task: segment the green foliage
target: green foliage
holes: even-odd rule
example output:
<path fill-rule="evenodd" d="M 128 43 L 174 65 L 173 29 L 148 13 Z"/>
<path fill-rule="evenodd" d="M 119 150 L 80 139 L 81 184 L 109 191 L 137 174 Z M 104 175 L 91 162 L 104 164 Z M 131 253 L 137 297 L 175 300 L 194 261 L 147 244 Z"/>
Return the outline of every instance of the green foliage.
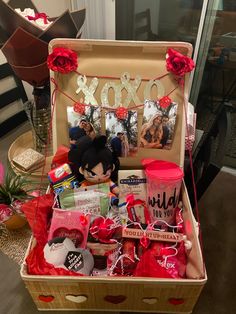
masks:
<path fill-rule="evenodd" d="M 19 199 L 20 200 L 24 200 L 30 198 L 32 198 L 26 193 L 31 191 L 34 189 L 29 189 L 29 185 L 33 186 L 32 185 L 32 183 L 28 178 L 28 176 L 20 175 L 16 175 L 10 166 L 8 166 L 8 167 L 5 178 L 5 182 L 1 184 L 0 185 L 0 204 L 2 203 L 7 204 L 11 204 L 13 200 Z"/>

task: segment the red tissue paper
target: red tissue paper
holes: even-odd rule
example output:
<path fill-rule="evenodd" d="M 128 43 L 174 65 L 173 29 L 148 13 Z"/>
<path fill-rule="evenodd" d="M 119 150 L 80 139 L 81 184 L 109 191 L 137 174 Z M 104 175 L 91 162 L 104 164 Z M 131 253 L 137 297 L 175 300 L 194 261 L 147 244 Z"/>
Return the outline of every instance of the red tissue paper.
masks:
<path fill-rule="evenodd" d="M 41 196 L 37 197 L 30 201 L 23 204 L 22 209 L 25 215 L 32 230 L 33 235 L 37 241 L 39 245 L 43 246 L 47 243 L 48 233 L 47 235 L 48 228 L 48 224 L 52 215 L 52 208 L 54 201 L 54 195 L 52 194 L 46 194 Z"/>
<path fill-rule="evenodd" d="M 41 246 L 37 244 L 31 251 L 27 257 L 26 260 L 27 266 L 27 270 L 28 274 L 35 275 L 42 275 L 63 276 L 84 276 L 81 274 L 66 270 L 62 268 L 56 268 L 51 264 L 47 263 L 44 257 L 43 246 Z"/>

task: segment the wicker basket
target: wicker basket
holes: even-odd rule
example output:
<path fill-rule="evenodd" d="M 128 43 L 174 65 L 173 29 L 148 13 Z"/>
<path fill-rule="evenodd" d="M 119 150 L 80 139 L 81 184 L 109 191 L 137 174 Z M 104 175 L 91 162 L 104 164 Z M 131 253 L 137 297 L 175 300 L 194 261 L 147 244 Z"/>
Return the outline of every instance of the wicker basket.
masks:
<path fill-rule="evenodd" d="M 26 218 L 22 215 L 17 214 L 13 214 L 9 219 L 3 222 L 5 226 L 6 226 L 8 230 L 14 230 L 19 229 L 23 227 L 27 224 L 27 222 Z"/>
<path fill-rule="evenodd" d="M 207 279 L 198 238 L 198 228 L 191 209 L 186 188 L 183 183 L 182 192 L 182 199 L 184 207 L 184 222 L 187 227 L 187 236 L 193 245 L 188 257 L 187 271 L 188 279 L 179 280 L 175 279 L 142 278 L 118 277 L 85 277 L 36 276 L 27 274 L 27 266 L 24 261 L 21 270 L 21 276 L 38 309 L 43 310 L 65 310 L 101 312 L 108 311 L 122 312 L 191 313 L 196 302 Z M 184 53 L 190 55 L 192 51 L 191 45 L 186 43 L 160 42 L 123 42 L 74 40 L 66 39 L 60 39 L 51 41 L 51 48 L 63 46 L 77 51 L 79 55 L 79 66 L 81 72 L 91 76 L 102 75 L 112 75 L 117 76 L 127 71 L 134 77 L 137 73 L 146 77 L 156 77 L 160 74 L 165 73 L 165 55 L 168 47 L 177 48 Z M 168 150 L 155 150 L 143 149 L 135 158 L 121 158 L 122 169 L 136 169 L 140 168 L 142 158 L 155 158 L 174 162 L 183 167 L 184 159 L 185 125 L 182 89 L 175 91 L 172 96 L 179 105 L 177 115 L 177 123 L 172 148 Z M 58 92 L 53 123 L 53 145 L 55 151 L 59 145 L 68 143 L 68 128 L 66 110 L 68 102 L 64 95 Z M 61 89 L 69 95 L 74 95 L 76 88 L 76 73 L 71 73 L 67 75 L 53 74 Z M 173 80 L 167 76 L 165 86 L 167 90 L 173 89 Z M 143 81 L 138 92 L 139 98 L 143 99 L 144 84 Z M 35 244 L 34 238 L 30 242 L 26 257 Z M 96 98 L 100 100 L 101 86 L 95 93 Z M 142 112 L 139 112 L 138 119 L 139 127 L 142 117 Z M 104 79 L 100 79 L 102 85 L 107 82 Z M 105 127 L 101 122 L 103 132 Z M 184 93 L 187 97 L 187 89 Z"/>
<path fill-rule="evenodd" d="M 203 287 L 206 282 L 207 276 L 203 264 L 198 238 L 198 230 L 197 225 L 192 213 L 185 185 L 183 185 L 182 196 L 184 207 L 187 209 L 184 214 L 184 223 L 192 226 L 188 230 L 187 238 L 192 242 L 193 246 L 188 257 L 187 273 L 195 279 L 184 279 L 180 280 L 172 279 L 140 278 L 116 277 L 87 277 L 41 276 L 29 275 L 27 272 L 27 264 L 24 262 L 21 269 L 21 276 L 38 309 L 41 310 L 72 310 L 117 311 L 131 311 L 149 313 L 149 312 L 162 313 L 191 313 L 197 301 Z M 31 239 L 26 256 L 35 244 L 34 239 Z"/>
<path fill-rule="evenodd" d="M 14 164 L 12 160 L 18 155 L 25 151 L 25 150 L 29 148 L 33 148 L 33 136 L 31 131 L 28 131 L 17 138 L 11 145 L 8 151 L 8 159 L 10 163 L 12 168 L 16 174 L 29 175 L 30 173 L 30 180 L 34 181 L 35 182 L 40 182 L 42 175 L 43 167 L 37 168 L 39 169 L 32 171 L 34 172 L 27 172 L 18 167 Z M 47 156 L 46 165 L 44 171 L 43 182 L 48 184 L 47 175 L 47 174 L 50 169 L 51 162 L 52 160 L 52 156 L 48 157 Z"/>

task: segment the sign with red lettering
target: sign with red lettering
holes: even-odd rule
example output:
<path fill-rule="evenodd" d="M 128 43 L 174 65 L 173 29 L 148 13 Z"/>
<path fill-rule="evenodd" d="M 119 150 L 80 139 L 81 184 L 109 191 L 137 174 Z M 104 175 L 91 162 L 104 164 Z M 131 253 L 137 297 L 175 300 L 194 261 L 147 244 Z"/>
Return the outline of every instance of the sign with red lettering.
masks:
<path fill-rule="evenodd" d="M 176 233 L 163 231 L 157 231 L 149 230 L 145 232 L 143 230 L 139 229 L 123 228 L 122 233 L 122 237 L 126 238 L 130 238 L 141 239 L 144 235 L 149 239 L 155 241 L 175 242 L 180 242 L 184 240 L 184 234 L 180 233 Z"/>

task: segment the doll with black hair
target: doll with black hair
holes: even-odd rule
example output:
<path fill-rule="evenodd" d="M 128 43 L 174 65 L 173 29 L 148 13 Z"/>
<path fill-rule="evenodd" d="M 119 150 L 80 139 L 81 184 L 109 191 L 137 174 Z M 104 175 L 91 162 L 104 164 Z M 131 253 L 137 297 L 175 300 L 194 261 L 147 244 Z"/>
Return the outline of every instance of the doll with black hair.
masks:
<path fill-rule="evenodd" d="M 117 206 L 118 202 L 118 198 L 119 190 L 116 184 L 111 180 L 112 176 L 116 178 L 119 165 L 119 160 L 106 145 L 107 141 L 106 136 L 98 136 L 93 140 L 88 137 L 84 137 L 79 141 L 77 143 L 77 149 L 72 149 L 69 153 L 69 159 L 73 164 L 73 168 L 79 170 L 80 176 L 82 175 L 84 179 L 81 183 L 81 187 L 86 188 L 93 187 L 96 189 L 101 187 L 104 192 L 107 191 L 110 195 L 112 204 Z"/>

